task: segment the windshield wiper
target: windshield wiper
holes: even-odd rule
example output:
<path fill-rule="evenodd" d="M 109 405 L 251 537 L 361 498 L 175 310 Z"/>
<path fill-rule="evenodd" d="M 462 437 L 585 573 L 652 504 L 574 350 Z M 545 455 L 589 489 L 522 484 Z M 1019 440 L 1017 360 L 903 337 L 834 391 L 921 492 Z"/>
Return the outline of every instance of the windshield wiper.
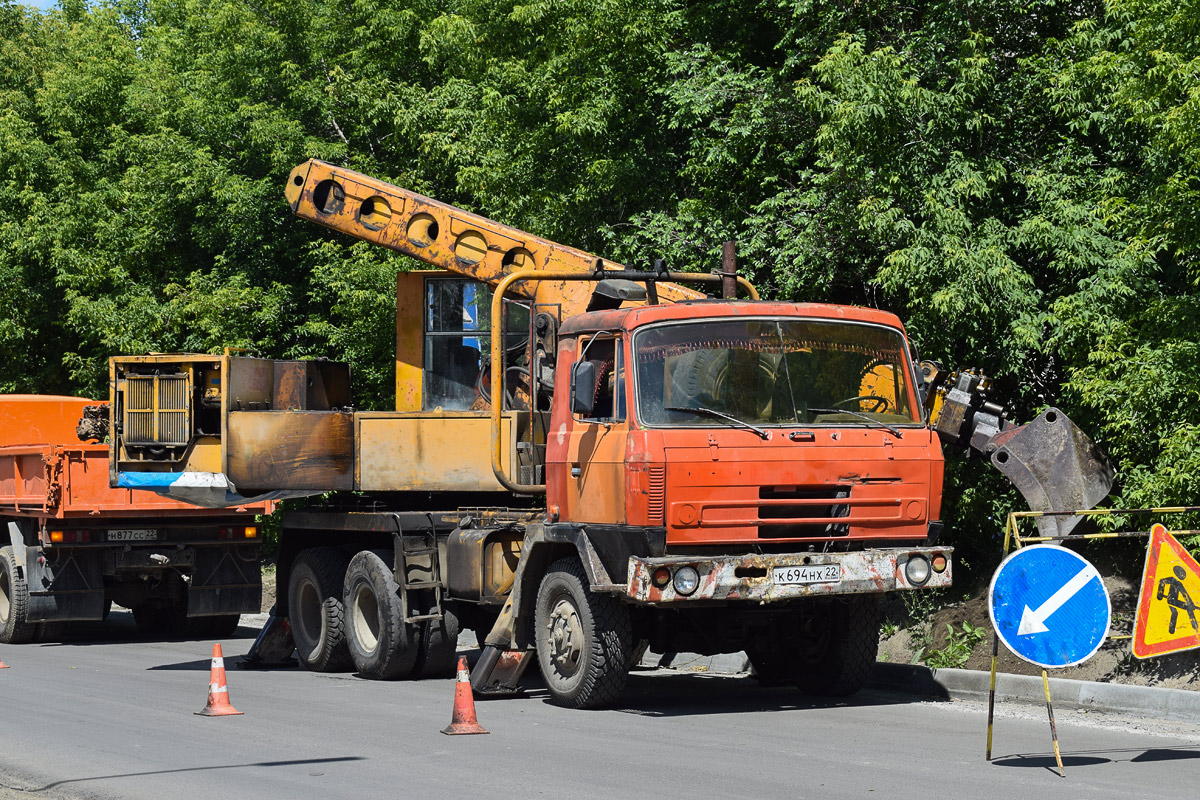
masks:
<path fill-rule="evenodd" d="M 664 406 L 664 410 L 690 413 L 710 416 L 725 420 L 755 433 L 765 440 L 770 440 L 770 433 L 766 430 L 733 416 L 717 410 L 705 407 L 686 407 Z"/>
<path fill-rule="evenodd" d="M 811 413 L 849 414 L 862 419 L 873 425 L 883 427 L 894 435 L 899 439 L 902 438 L 901 432 L 898 428 L 859 412 L 850 409 L 838 408 L 824 408 L 810 407 L 806 410 Z"/>

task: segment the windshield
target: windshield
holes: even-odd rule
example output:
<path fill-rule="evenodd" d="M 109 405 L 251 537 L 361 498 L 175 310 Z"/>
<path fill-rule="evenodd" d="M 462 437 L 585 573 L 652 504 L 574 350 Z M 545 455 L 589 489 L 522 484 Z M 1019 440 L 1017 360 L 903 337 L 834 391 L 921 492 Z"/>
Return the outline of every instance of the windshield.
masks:
<path fill-rule="evenodd" d="M 723 425 L 715 411 L 755 425 L 898 424 L 920 422 L 908 395 L 909 370 L 905 340 L 897 330 L 875 325 L 805 319 L 740 319 L 665 324 L 640 331 L 634 337 L 638 413 L 646 425 Z"/>

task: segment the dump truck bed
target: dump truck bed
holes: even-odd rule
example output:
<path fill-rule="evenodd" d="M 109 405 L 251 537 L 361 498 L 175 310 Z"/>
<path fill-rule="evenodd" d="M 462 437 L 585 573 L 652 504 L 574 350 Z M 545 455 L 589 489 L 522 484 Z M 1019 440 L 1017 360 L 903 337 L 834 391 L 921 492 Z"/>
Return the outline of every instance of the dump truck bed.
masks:
<path fill-rule="evenodd" d="M 229 514 L 230 509 L 207 509 L 149 492 L 109 487 L 108 444 L 80 442 L 74 431 L 85 406 L 97 403 L 85 398 L 60 396 L 4 395 L 0 397 L 0 516 L 21 517 L 76 518 L 162 516 L 214 517 Z M 269 514 L 271 503 L 246 505 L 245 510 Z"/>

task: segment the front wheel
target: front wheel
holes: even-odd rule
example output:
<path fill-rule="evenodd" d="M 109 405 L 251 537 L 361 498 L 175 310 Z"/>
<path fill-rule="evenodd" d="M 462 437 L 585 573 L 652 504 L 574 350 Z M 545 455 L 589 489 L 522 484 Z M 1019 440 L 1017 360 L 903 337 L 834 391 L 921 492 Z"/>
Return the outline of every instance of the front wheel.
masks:
<path fill-rule="evenodd" d="M 632 650 L 630 611 L 613 596 L 590 592 L 588 577 L 575 558 L 564 558 L 552 564 L 541 583 L 535 607 L 535 641 L 539 665 L 553 700 L 558 705 L 571 708 L 593 708 L 611 703 L 624 688 L 628 675 Z"/>
<path fill-rule="evenodd" d="M 797 652 L 799 688 L 809 694 L 828 697 L 843 697 L 855 694 L 866 685 L 878 653 L 880 609 L 879 600 L 876 596 L 862 596 L 828 607 L 820 617 L 808 617 Z"/>

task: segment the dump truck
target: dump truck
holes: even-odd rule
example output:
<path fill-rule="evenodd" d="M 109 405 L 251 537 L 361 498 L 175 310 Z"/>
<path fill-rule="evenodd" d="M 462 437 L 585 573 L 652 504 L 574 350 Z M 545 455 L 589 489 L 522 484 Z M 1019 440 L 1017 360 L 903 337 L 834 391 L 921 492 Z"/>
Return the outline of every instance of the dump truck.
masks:
<path fill-rule="evenodd" d="M 109 417 L 106 404 L 75 396 L 0 395 L 0 513 L 8 543 L 0 548 L 0 643 L 17 644 L 39 639 L 50 624 L 104 619 L 113 603 L 130 608 L 140 630 L 147 635 L 226 636 L 235 629 L 242 613 L 258 613 L 261 606 L 260 529 L 255 515 L 272 512 L 272 501 L 247 502 L 221 509 L 202 508 L 176 499 L 109 486 L 109 446 L 103 442 Z"/>
<path fill-rule="evenodd" d="M 1043 507 L 1085 508 L 1108 493 L 1112 471 L 1065 415 L 1053 410 L 1022 429 L 1007 423 L 984 375 L 921 364 L 899 318 L 885 311 L 841 305 L 763 301 L 737 270 L 732 246 L 715 274 L 672 273 L 660 262 L 634 270 L 358 173 L 313 160 L 290 174 L 285 195 L 297 216 L 406 254 L 434 268 L 397 275 L 395 411 L 361 411 L 351 407 L 347 366 L 327 361 L 295 362 L 194 354 L 117 357 L 112 360 L 112 483 L 172 493 L 177 486 L 213 486 L 213 505 L 264 492 L 321 493 L 323 500 L 283 515 L 278 562 L 279 604 L 250 661 L 296 653 L 307 667 L 388 679 L 448 674 L 460 628 L 473 628 L 483 648 L 471 682 L 480 695 L 516 692 L 528 664 L 536 661 L 554 702 L 570 707 L 607 705 L 620 694 L 638 646 L 706 654 L 746 651 L 760 680 L 791 683 L 818 695 L 848 695 L 864 685 L 877 651 L 880 597 L 891 591 L 927 591 L 952 585 L 952 548 L 939 544 L 944 443 L 975 448 L 1016 478 Z M 180 406 L 157 406 L 156 414 L 201 419 L 197 380 L 214 389 L 209 421 L 176 438 L 174 451 L 130 439 L 131 385 L 172 381 Z"/>

